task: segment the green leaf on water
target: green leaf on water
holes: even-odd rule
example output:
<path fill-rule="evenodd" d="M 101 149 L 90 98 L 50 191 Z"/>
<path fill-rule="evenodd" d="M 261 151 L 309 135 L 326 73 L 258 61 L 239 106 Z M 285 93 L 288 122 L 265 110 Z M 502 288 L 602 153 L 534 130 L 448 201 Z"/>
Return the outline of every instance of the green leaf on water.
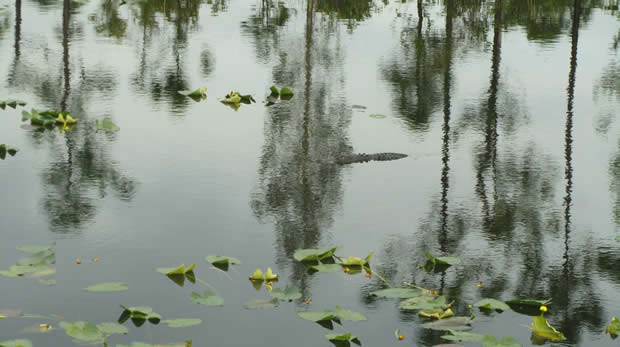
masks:
<path fill-rule="evenodd" d="M 338 320 L 336 313 L 330 310 L 325 310 L 322 312 L 297 312 L 297 315 L 302 318 L 310 321 L 317 322 L 333 320 Z"/>
<path fill-rule="evenodd" d="M 367 319 L 365 316 L 360 313 L 355 312 L 347 310 L 345 310 L 338 306 L 337 305 L 334 311 L 335 311 L 335 313 L 340 320 L 347 321 L 366 321 Z"/>
<path fill-rule="evenodd" d="M 199 88 L 193 91 L 187 90 L 179 90 L 178 93 L 185 96 L 195 97 L 206 98 L 206 91 L 207 89 L 203 87 L 204 88 Z"/>
<path fill-rule="evenodd" d="M 537 309 L 541 306 L 547 306 L 551 305 L 552 301 L 551 299 L 544 300 L 524 299 L 513 299 L 515 300 L 511 300 L 505 301 L 506 304 L 511 305 L 532 306 L 533 306 Z"/>
<path fill-rule="evenodd" d="M 182 343 L 176 343 L 163 345 L 161 344 L 157 344 L 155 345 L 147 343 L 141 342 L 132 342 L 132 343 L 128 345 L 122 344 L 117 344 L 116 347 L 192 347 L 193 344 L 191 339 Z"/>
<path fill-rule="evenodd" d="M 231 257 L 216 255 L 209 255 L 205 257 L 206 261 L 214 265 L 217 264 L 242 264 L 242 263 L 239 259 Z"/>
<path fill-rule="evenodd" d="M 482 343 L 483 347 L 521 347 L 521 346 L 514 337 L 511 336 L 507 336 L 503 337 L 499 342 L 492 334 L 488 334 L 483 336 Z"/>
<path fill-rule="evenodd" d="M 252 300 L 244 305 L 244 308 L 249 309 L 256 309 L 271 308 L 275 307 L 279 305 L 279 300 L 275 298 L 271 298 L 273 299 L 258 299 Z"/>
<path fill-rule="evenodd" d="M 302 295 L 297 287 L 290 285 L 286 285 L 285 289 L 283 290 L 279 288 L 274 288 L 270 293 L 270 295 L 274 298 L 284 301 L 290 301 L 298 299 L 302 297 Z"/>
<path fill-rule="evenodd" d="M 399 304 L 399 308 L 407 310 L 420 310 L 424 311 L 428 313 L 442 313 L 446 309 L 450 307 L 450 305 L 447 301 L 445 296 L 439 296 L 421 295 L 421 296 L 410 298 L 404 301 Z"/>
<path fill-rule="evenodd" d="M 616 238 L 617 239 L 615 240 L 620 242 L 620 236 L 617 236 Z"/>
<path fill-rule="evenodd" d="M 534 334 L 546 339 L 553 341 L 561 341 L 565 340 L 564 334 L 558 331 L 550 325 L 546 319 L 542 316 L 537 316 L 533 317 L 533 320 L 531 324 L 531 329 L 533 330 Z"/>
<path fill-rule="evenodd" d="M 103 119 L 100 124 L 99 120 L 96 120 L 96 126 L 98 130 L 106 131 L 111 132 L 115 132 L 120 130 L 120 127 L 119 127 L 110 120 L 108 119 Z"/>
<path fill-rule="evenodd" d="M 371 251 L 368 256 L 364 259 L 363 259 L 359 257 L 348 257 L 343 261 L 342 261 L 341 265 L 346 266 L 358 266 L 360 267 L 366 265 L 370 262 L 373 252 Z"/>
<path fill-rule="evenodd" d="M 129 332 L 128 328 L 124 326 L 117 323 L 111 322 L 104 322 L 106 323 L 101 323 L 97 325 L 97 326 L 101 332 L 108 335 L 119 334 L 128 334 Z"/>
<path fill-rule="evenodd" d="M 17 270 L 13 268 L 12 270 L 11 268 L 8 270 L 0 270 L 0 275 L 3 276 L 13 278 L 24 276 L 25 273 Z"/>
<path fill-rule="evenodd" d="M 481 342 L 485 335 L 474 333 L 460 331 L 450 330 L 448 331 L 452 334 L 450 335 L 444 335 L 440 337 L 443 339 L 452 341 L 465 342 Z"/>
<path fill-rule="evenodd" d="M 317 265 L 309 265 L 310 269 L 325 273 L 336 272 L 341 271 L 343 267 L 339 264 L 319 264 Z"/>
<path fill-rule="evenodd" d="M 94 292 L 113 292 L 126 291 L 130 288 L 124 283 L 118 282 L 105 282 L 107 283 L 102 283 L 90 286 L 86 288 L 84 288 L 85 291 Z"/>
<path fill-rule="evenodd" d="M 14 339 L 16 340 L 11 340 L 0 342 L 0 347 L 31 347 L 33 346 L 31 341 L 26 339 Z"/>
<path fill-rule="evenodd" d="M 16 247 L 16 249 L 22 252 L 30 254 L 35 254 L 44 252 L 49 251 L 51 251 L 54 245 L 48 245 L 46 246 L 20 246 Z"/>
<path fill-rule="evenodd" d="M 268 267 L 264 277 L 266 281 L 275 281 L 278 279 L 278 275 L 274 273 L 270 267 Z"/>
<path fill-rule="evenodd" d="M 14 156 L 18 151 L 18 149 L 11 147 L 5 144 L 0 144 L 0 159 L 4 160 L 6 157 L 7 152 L 10 156 Z"/>
<path fill-rule="evenodd" d="M 6 107 L 7 106 L 8 106 L 14 109 L 19 105 L 20 106 L 25 106 L 26 104 L 26 102 L 20 100 L 8 99 L 9 100 L 4 100 L 0 101 L 0 109 L 4 110 Z"/>
<path fill-rule="evenodd" d="M 620 334 L 620 322 L 617 317 L 614 316 L 611 321 L 609 325 L 605 328 L 605 333 L 609 333 L 612 338 Z"/>
<path fill-rule="evenodd" d="M 492 310 L 506 311 L 507 310 L 511 308 L 508 305 L 501 301 L 490 298 L 486 298 L 488 299 L 483 299 L 475 303 L 474 306 L 485 309 Z"/>
<path fill-rule="evenodd" d="M 202 295 L 201 295 L 195 292 L 192 292 L 190 296 L 190 300 L 198 304 L 201 304 L 209 306 L 223 306 L 224 302 L 224 299 L 218 296 L 214 293 L 207 291 Z"/>
<path fill-rule="evenodd" d="M 272 96 L 277 97 L 278 97 L 280 93 L 277 87 L 273 86 L 270 87 L 271 94 Z"/>
<path fill-rule="evenodd" d="M 311 249 L 298 249 L 294 254 L 294 259 L 301 262 L 319 262 L 323 260 L 332 259 L 337 248 L 338 247 L 333 248 Z"/>
<path fill-rule="evenodd" d="M 472 329 L 471 325 L 473 320 L 469 317 L 459 316 L 435 321 L 423 324 L 421 327 L 434 330 L 439 330 L 452 331 L 450 330 L 459 331 L 464 331 Z"/>
<path fill-rule="evenodd" d="M 76 322 L 62 322 L 66 324 L 60 325 L 66 329 L 66 334 L 77 340 L 81 341 L 90 342 L 96 342 L 103 341 L 104 336 L 102 331 L 94 324 L 89 322 L 80 321 Z"/>
<path fill-rule="evenodd" d="M 413 288 L 387 288 L 389 289 L 384 289 L 371 292 L 370 294 L 376 296 L 380 297 L 395 298 L 411 298 L 419 296 L 424 293 L 422 290 Z"/>
<path fill-rule="evenodd" d="M 455 265 L 460 263 L 460 258 L 456 257 L 435 257 L 430 254 L 431 253 L 427 251 L 425 254 L 429 261 L 434 264 L 445 265 Z"/>
<path fill-rule="evenodd" d="M 343 334 L 337 334 L 329 333 L 325 335 L 326 339 L 332 342 L 353 342 L 354 344 L 361 345 L 361 343 L 359 339 L 355 336 L 349 333 Z M 338 345 L 340 344 L 335 344 Z"/>
<path fill-rule="evenodd" d="M 377 119 L 382 119 L 386 118 L 386 116 L 382 114 L 370 114 L 369 117 Z"/>
<path fill-rule="evenodd" d="M 184 275 L 190 273 L 192 273 L 196 265 L 197 264 L 193 263 L 190 266 L 186 267 L 185 264 L 181 264 L 181 265 L 175 268 L 171 267 L 165 267 L 157 268 L 156 271 L 163 274 L 170 276 L 177 275 Z"/>
<path fill-rule="evenodd" d="M 171 320 L 162 320 L 162 324 L 163 323 L 169 326 L 167 327 L 176 328 L 189 327 L 201 324 L 203 321 L 200 319 L 173 319 Z"/>
<path fill-rule="evenodd" d="M 152 311 L 152 308 L 144 306 L 132 307 L 128 307 L 121 305 L 119 306 L 124 309 L 119 318 L 118 321 L 121 324 L 131 318 L 133 323 L 137 326 L 141 326 L 146 320 L 153 324 L 158 324 L 162 316 Z"/>

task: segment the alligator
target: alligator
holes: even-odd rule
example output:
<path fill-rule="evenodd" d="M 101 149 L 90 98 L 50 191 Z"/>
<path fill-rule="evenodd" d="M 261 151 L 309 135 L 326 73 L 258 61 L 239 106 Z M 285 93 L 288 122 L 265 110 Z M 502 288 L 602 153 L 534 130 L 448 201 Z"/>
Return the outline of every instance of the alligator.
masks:
<path fill-rule="evenodd" d="M 388 152 L 386 153 L 378 153 L 368 154 L 364 153 L 347 155 L 343 155 L 336 158 L 336 164 L 343 165 L 357 163 L 362 163 L 372 161 L 385 161 L 396 160 L 404 158 L 409 155 L 398 153 L 392 153 Z"/>

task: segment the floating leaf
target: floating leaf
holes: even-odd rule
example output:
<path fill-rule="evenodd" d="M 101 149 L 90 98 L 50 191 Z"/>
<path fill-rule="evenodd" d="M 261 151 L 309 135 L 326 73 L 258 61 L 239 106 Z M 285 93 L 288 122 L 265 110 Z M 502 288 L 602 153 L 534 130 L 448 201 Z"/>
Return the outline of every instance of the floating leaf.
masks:
<path fill-rule="evenodd" d="M 325 273 L 336 272 L 337 272 L 342 270 L 342 266 L 339 264 L 317 264 L 319 265 L 314 265 L 308 266 L 311 268 L 310 269 Z"/>
<path fill-rule="evenodd" d="M 124 310 L 118 320 L 118 322 L 122 324 L 127 320 L 131 318 L 133 323 L 137 326 L 141 326 L 146 320 L 153 324 L 158 324 L 161 319 L 160 315 L 152 311 L 152 308 L 144 306 L 132 307 L 128 307 L 121 305 L 120 306 Z"/>
<path fill-rule="evenodd" d="M 51 251 L 54 245 L 50 245 L 46 246 L 19 246 L 15 248 L 20 251 L 25 253 L 32 254 L 42 253 L 47 251 Z"/>
<path fill-rule="evenodd" d="M 207 262 L 208 262 L 215 265 L 216 264 L 243 264 L 240 260 L 236 258 L 217 255 L 209 255 L 205 258 Z"/>
<path fill-rule="evenodd" d="M 617 317 L 614 316 L 611 321 L 609 325 L 605 328 L 605 333 L 608 333 L 613 337 L 617 336 L 620 332 L 620 322 Z"/>
<path fill-rule="evenodd" d="M 179 94 L 187 96 L 196 97 L 206 98 L 206 91 L 207 89 L 203 87 L 204 88 L 199 88 L 193 91 L 187 90 L 179 90 L 178 92 Z"/>
<path fill-rule="evenodd" d="M 14 156 L 18 151 L 18 149 L 11 147 L 5 144 L 0 144 L 0 159 L 4 160 L 6 157 L 7 152 L 10 156 Z"/>
<path fill-rule="evenodd" d="M 185 264 L 182 264 L 176 268 L 168 267 L 157 268 L 156 271 L 169 276 L 178 275 L 184 275 L 190 273 L 192 273 L 196 265 L 195 263 L 194 263 L 187 267 L 186 268 Z"/>
<path fill-rule="evenodd" d="M 94 324 L 89 322 L 79 321 L 77 322 L 62 322 L 61 327 L 66 328 L 66 334 L 77 340 L 89 342 L 96 342 L 103 341 L 104 336 L 102 331 Z"/>
<path fill-rule="evenodd" d="M 278 97 L 280 93 L 277 87 L 273 86 L 270 87 L 271 94 L 272 96 L 277 97 Z"/>
<path fill-rule="evenodd" d="M 100 124 L 99 120 L 96 120 L 96 126 L 98 130 L 113 132 L 119 131 L 121 127 L 119 127 L 110 120 L 108 119 L 103 119 Z"/>
<path fill-rule="evenodd" d="M 326 310 L 322 312 L 297 312 L 297 315 L 303 319 L 315 322 L 327 321 L 334 320 L 338 320 L 336 313 L 330 310 Z"/>
<path fill-rule="evenodd" d="M 0 309 L 0 317 L 5 318 L 15 318 L 23 316 L 23 310 L 19 309 L 14 309 L 10 308 L 8 309 Z"/>
<path fill-rule="evenodd" d="M 358 345 L 362 345 L 359 339 L 355 336 L 349 333 L 339 335 L 337 334 L 336 334 L 329 333 L 325 335 L 325 338 L 332 342 L 341 342 L 339 343 L 346 342 L 352 342 Z M 338 345 L 340 344 L 335 344 Z"/>
<path fill-rule="evenodd" d="M 302 295 L 297 287 L 291 285 L 287 285 L 284 290 L 282 290 L 278 288 L 273 289 L 270 293 L 270 295 L 274 298 L 285 301 L 290 301 L 298 299 L 302 297 Z"/>
<path fill-rule="evenodd" d="M 504 302 L 489 298 L 486 299 L 483 299 L 475 303 L 474 306 L 485 309 L 492 310 L 506 311 L 507 310 L 511 308 L 506 304 Z"/>
<path fill-rule="evenodd" d="M 173 319 L 171 320 L 162 320 L 162 324 L 163 323 L 169 326 L 167 327 L 175 328 L 188 327 L 198 325 L 202 323 L 202 319 Z"/>
<path fill-rule="evenodd" d="M 0 270 L 0 274 L 1 276 L 10 277 L 12 278 L 24 276 L 25 273 L 14 268 L 10 268 L 9 270 Z"/>
<path fill-rule="evenodd" d="M 616 238 L 617 239 L 615 240 L 620 242 L 620 236 L 617 236 Z"/>
<path fill-rule="evenodd" d="M 533 306 L 537 309 L 541 306 L 547 306 L 551 305 L 552 301 L 551 299 L 544 300 L 522 299 L 517 299 L 513 300 L 505 301 L 506 304 L 511 305 L 522 305 Z"/>
<path fill-rule="evenodd" d="M 301 249 L 297 250 L 294 254 L 294 259 L 301 262 L 318 262 L 329 258 L 331 259 L 336 251 L 337 247 L 332 248 L 312 249 Z"/>
<path fill-rule="evenodd" d="M 409 310 L 421 310 L 429 312 L 442 312 L 450 306 L 450 304 L 448 304 L 445 296 L 439 296 L 421 295 L 421 296 L 410 298 L 404 301 L 399 304 L 399 308 Z"/>
<path fill-rule="evenodd" d="M 442 310 L 420 311 L 418 313 L 419 316 L 425 318 L 434 319 L 439 320 L 449 318 L 453 316 L 454 316 L 454 311 L 453 313 L 452 309 L 449 308 L 444 311 Z"/>
<path fill-rule="evenodd" d="M 335 311 L 336 314 L 339 319 L 345 321 L 366 321 L 367 319 L 365 316 L 360 313 L 355 312 L 347 310 L 345 310 L 338 306 L 336 306 Z"/>
<path fill-rule="evenodd" d="M 39 279 L 39 283 L 48 286 L 55 286 L 56 284 L 56 280 L 54 279 Z"/>
<path fill-rule="evenodd" d="M 190 296 L 190 300 L 196 303 L 205 305 L 210 306 L 223 306 L 224 302 L 224 299 L 218 296 L 214 293 L 206 291 L 202 296 L 196 292 L 192 292 Z"/>
<path fill-rule="evenodd" d="M 84 288 L 85 291 L 94 292 L 112 292 L 125 291 L 129 289 L 129 288 L 125 283 L 117 282 L 105 282 L 107 283 L 102 283 L 90 286 L 86 288 Z"/>
<path fill-rule="evenodd" d="M 386 116 L 382 114 L 370 114 L 369 117 L 377 119 L 382 119 L 386 118 Z"/>
<path fill-rule="evenodd" d="M 273 272 L 271 268 L 267 268 L 267 270 L 264 277 L 266 281 L 273 281 L 278 279 L 278 275 L 274 273 Z"/>
<path fill-rule="evenodd" d="M 147 343 L 141 342 L 132 342 L 132 343 L 128 345 L 122 344 L 117 344 L 116 347 L 192 347 L 193 344 L 191 339 L 182 343 L 177 343 L 164 345 L 158 344 L 155 345 Z"/>
<path fill-rule="evenodd" d="M 0 109 L 4 110 L 6 107 L 7 106 L 8 106 L 14 109 L 19 105 L 20 106 L 25 106 L 26 104 L 26 102 L 19 100 L 10 99 L 8 100 L 4 100 L 0 101 Z"/>
<path fill-rule="evenodd" d="M 452 334 L 450 335 L 444 335 L 440 337 L 443 339 L 452 341 L 467 342 L 481 342 L 484 337 L 484 335 L 475 333 L 466 332 L 451 330 L 448 331 Z"/>
<path fill-rule="evenodd" d="M 510 336 L 506 336 L 501 339 L 502 340 L 498 342 L 496 338 L 492 335 L 488 334 L 483 337 L 482 341 L 483 347 L 521 347 L 521 346 L 514 337 Z"/>
<path fill-rule="evenodd" d="M 0 347 L 31 347 L 33 346 L 31 341 L 26 339 L 14 339 L 16 340 L 11 340 L 0 342 Z"/>
<path fill-rule="evenodd" d="M 109 322 L 105 322 L 107 323 L 101 323 L 97 325 L 97 326 L 101 332 L 108 335 L 119 334 L 128 334 L 129 330 L 124 326 L 117 323 Z"/>
<path fill-rule="evenodd" d="M 255 281 L 263 281 L 265 280 L 265 276 L 263 274 L 262 270 L 258 269 L 249 277 L 249 279 Z"/>
<path fill-rule="evenodd" d="M 367 265 L 369 263 L 373 253 L 372 250 L 365 259 L 363 259 L 359 257 L 347 257 L 341 264 L 341 265 L 346 266 L 359 266 L 359 267 Z"/>
<path fill-rule="evenodd" d="M 416 288 L 387 288 L 389 289 L 384 289 L 371 292 L 370 294 L 376 296 L 380 297 L 397 298 L 411 298 L 419 296 L 425 293 L 421 290 Z"/>
<path fill-rule="evenodd" d="M 535 316 L 532 321 L 531 328 L 535 334 L 546 339 L 553 341 L 560 341 L 565 340 L 564 334 L 558 331 L 550 325 L 546 319 L 542 316 Z"/>
<path fill-rule="evenodd" d="M 249 309 L 256 309 L 271 308 L 275 307 L 279 305 L 279 301 L 277 298 L 273 298 L 268 300 L 264 299 L 256 299 L 244 304 L 244 308 Z"/>
<path fill-rule="evenodd" d="M 455 265 L 460 263 L 460 258 L 456 257 L 435 257 L 430 254 L 431 253 L 427 251 L 425 254 L 429 261 L 433 263 L 433 264 L 448 265 Z"/>
<path fill-rule="evenodd" d="M 460 331 L 471 330 L 471 325 L 473 320 L 469 317 L 458 316 L 450 318 L 434 321 L 423 324 L 422 327 L 429 329 L 436 330 L 442 330 L 449 331 L 453 330 L 456 331 Z"/>

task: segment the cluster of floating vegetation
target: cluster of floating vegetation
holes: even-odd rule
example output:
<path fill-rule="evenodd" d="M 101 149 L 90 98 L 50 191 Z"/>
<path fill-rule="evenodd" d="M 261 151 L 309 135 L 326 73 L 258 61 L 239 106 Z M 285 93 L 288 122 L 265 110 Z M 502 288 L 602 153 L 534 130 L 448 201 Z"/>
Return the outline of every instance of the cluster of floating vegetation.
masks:
<path fill-rule="evenodd" d="M 384 283 L 386 288 L 374 291 L 369 295 L 390 299 L 401 299 L 399 309 L 416 311 L 420 317 L 427 320 L 421 327 L 446 332 L 442 339 L 461 342 L 478 342 L 484 347 L 510 347 L 521 346 L 513 336 L 505 336 L 499 340 L 491 334 L 481 334 L 468 332 L 476 321 L 473 306 L 484 312 L 500 312 L 512 309 L 516 312 L 533 315 L 530 327 L 535 338 L 542 342 L 546 340 L 561 341 L 565 339 L 563 334 L 551 326 L 544 316 L 551 304 L 551 300 L 518 300 L 502 301 L 491 298 L 486 298 L 468 306 L 468 315 L 456 316 L 452 308 L 453 302 L 436 290 L 423 288 L 411 283 L 404 283 L 402 287 L 394 287 L 370 267 L 372 251 L 364 258 L 352 256 L 346 258 L 337 256 L 335 248 L 302 249 L 295 251 L 294 258 L 305 265 L 310 273 L 320 273 L 341 271 L 348 275 L 365 273 L 366 277 L 376 276 Z M 171 328 L 181 328 L 202 324 L 202 318 L 186 318 L 164 319 L 150 307 L 120 305 L 120 315 L 117 322 L 94 323 L 83 321 L 66 321 L 60 316 L 26 315 L 18 309 L 0 309 L 0 318 L 13 318 L 24 317 L 41 319 L 46 321 L 38 326 L 41 332 L 62 328 L 76 343 L 101 344 L 108 346 L 107 340 L 113 335 L 129 333 L 129 328 L 123 324 L 130 320 L 136 328 L 148 322 L 155 325 L 162 323 Z M 19 260 L 7 270 L 0 270 L 0 276 L 34 278 L 49 277 L 55 274 L 55 256 L 54 245 L 46 246 L 26 246 L 16 248 L 29 255 Z M 282 288 L 274 288 L 280 277 L 269 268 L 264 272 L 259 268 L 248 278 L 256 290 L 265 288 L 272 298 L 252 300 L 243 306 L 247 309 L 274 308 L 282 302 L 302 301 L 309 305 L 310 299 L 304 299 L 298 288 L 289 284 Z M 224 300 L 210 284 L 196 277 L 194 271 L 197 265 L 193 262 L 190 266 L 163 267 L 155 269 L 181 287 L 187 279 L 191 283 L 199 282 L 211 288 L 202 294 L 193 291 L 188 299 L 194 303 L 209 306 L 224 306 Z M 342 326 L 344 321 L 357 322 L 369 320 L 364 315 L 337 306 L 320 312 L 297 311 L 297 315 L 302 319 L 316 323 L 329 330 L 334 329 L 334 323 Z M 215 270 L 226 272 L 234 265 L 243 263 L 239 259 L 220 255 L 209 255 L 205 259 Z M 424 267 L 428 270 L 441 270 L 461 262 L 458 257 L 435 257 L 427 252 L 428 263 Z M 361 345 L 361 339 L 348 332 L 337 334 L 328 332 L 324 337 L 337 346 Z M 89 292 L 116 292 L 129 290 L 129 285 L 118 282 L 107 282 L 93 285 L 83 289 Z M 116 344 L 116 347 L 149 347 L 153 346 L 184 347 L 192 346 L 192 339 L 184 342 L 166 345 L 154 345 L 142 342 L 135 342 L 129 345 Z M 32 343 L 27 338 L 0 342 L 0 347 L 32 347 Z M 620 322 L 615 316 L 605 330 L 614 339 L 620 333 Z M 42 284 L 55 285 L 55 280 L 39 279 Z M 394 334 L 398 340 L 403 340 L 404 336 L 397 329 Z"/>

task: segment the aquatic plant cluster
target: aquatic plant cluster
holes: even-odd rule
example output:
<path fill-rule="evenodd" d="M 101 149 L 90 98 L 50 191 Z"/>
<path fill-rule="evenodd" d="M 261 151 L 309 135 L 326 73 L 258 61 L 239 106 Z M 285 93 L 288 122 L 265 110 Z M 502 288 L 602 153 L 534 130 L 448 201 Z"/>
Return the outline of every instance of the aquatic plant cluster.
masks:
<path fill-rule="evenodd" d="M 427 321 L 421 327 L 445 332 L 443 339 L 462 342 L 478 342 L 484 347 L 501 346 L 506 347 L 521 346 L 513 336 L 504 336 L 499 340 L 491 334 L 468 333 L 476 322 L 473 306 L 486 313 L 499 313 L 511 309 L 518 313 L 529 314 L 538 310 L 540 314 L 534 314 L 530 328 L 534 338 L 540 341 L 561 341 L 565 339 L 564 334 L 553 327 L 544 316 L 552 304 L 551 300 L 516 299 L 504 302 L 491 298 L 486 298 L 468 306 L 468 315 L 458 316 L 452 309 L 453 301 L 434 289 L 428 289 L 406 282 L 400 287 L 393 286 L 371 268 L 372 251 L 364 258 L 355 256 L 343 257 L 336 255 L 337 247 L 318 249 L 300 249 L 295 252 L 294 259 L 304 264 L 310 273 L 324 273 L 341 271 L 346 275 L 363 274 L 367 277 L 375 276 L 383 282 L 385 288 L 371 292 L 370 295 L 383 298 L 400 300 L 399 309 L 407 311 L 417 311 L 418 315 Z M 164 319 L 162 315 L 145 306 L 126 306 L 119 304 L 120 315 L 117 322 L 94 323 L 85 321 L 66 321 L 63 317 L 52 315 L 25 314 L 20 309 L 0 309 L 0 319 L 33 318 L 40 320 L 39 331 L 44 332 L 54 329 L 62 329 L 78 344 L 101 344 L 108 346 L 108 341 L 112 336 L 131 332 L 125 322 L 131 321 L 136 329 L 147 323 L 157 325 L 161 323 L 171 328 L 181 328 L 203 324 L 202 318 L 184 318 Z M 16 278 L 23 277 L 39 279 L 40 284 L 55 285 L 55 280 L 47 279 L 56 273 L 55 264 L 56 255 L 53 244 L 46 246 L 25 246 L 16 248 L 27 255 L 6 270 L 0 270 L 0 276 Z M 264 287 L 272 298 L 268 300 L 254 300 L 243 305 L 247 309 L 262 309 L 275 307 L 282 303 L 297 301 L 310 304 L 310 298 L 303 298 L 298 288 L 289 284 L 282 288 L 275 287 L 280 277 L 270 267 L 264 272 L 258 268 L 249 278 L 250 282 L 257 291 Z M 196 262 L 188 266 L 161 267 L 155 270 L 182 287 L 186 279 L 192 283 L 200 283 L 211 289 L 202 293 L 192 292 L 188 300 L 197 304 L 208 306 L 224 306 L 224 298 L 218 295 L 214 286 L 195 276 Z M 369 319 L 362 314 L 338 306 L 321 312 L 297 311 L 297 317 L 316 323 L 329 330 L 333 330 L 335 323 L 342 326 L 344 322 L 361 322 Z M 227 273 L 232 266 L 243 263 L 239 258 L 208 254 L 204 259 L 212 265 L 213 270 Z M 361 345 L 363 339 L 346 332 L 341 334 L 327 333 L 323 336 L 337 346 Z M 458 257 L 435 257 L 427 252 L 428 263 L 424 266 L 429 271 L 439 266 L 444 270 L 449 267 L 461 263 Z M 83 289 L 89 292 L 122 292 L 130 289 L 128 285 L 120 282 L 107 282 L 92 285 Z M 25 338 L 0 342 L 0 347 L 32 347 L 33 343 Z M 615 339 L 620 332 L 620 322 L 615 316 L 604 331 Z M 129 345 L 116 344 L 116 347 L 137 347 L 160 346 L 142 342 L 135 342 Z M 164 345 L 168 347 L 189 347 L 193 345 L 192 339 L 179 343 Z M 397 328 L 395 334 L 396 340 L 404 340 L 403 336 Z M 93 258 L 93 262 L 98 262 L 99 258 Z"/>

